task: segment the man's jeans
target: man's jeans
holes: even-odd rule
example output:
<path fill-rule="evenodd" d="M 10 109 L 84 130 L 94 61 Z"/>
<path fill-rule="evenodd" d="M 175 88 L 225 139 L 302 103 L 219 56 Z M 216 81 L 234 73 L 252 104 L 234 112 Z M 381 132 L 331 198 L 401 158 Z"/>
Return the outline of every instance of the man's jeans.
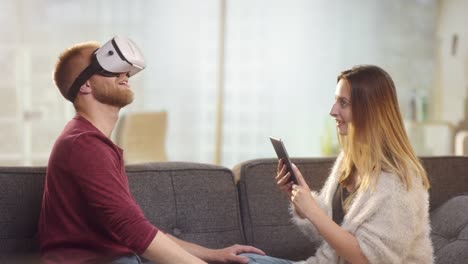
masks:
<path fill-rule="evenodd" d="M 287 260 L 281 259 L 268 256 L 264 256 L 256 254 L 250 253 L 245 253 L 240 255 L 250 258 L 249 264 L 291 264 L 294 262 Z"/>
<path fill-rule="evenodd" d="M 115 260 L 110 264 L 153 264 L 153 263 L 140 257 L 137 255 L 128 255 Z"/>

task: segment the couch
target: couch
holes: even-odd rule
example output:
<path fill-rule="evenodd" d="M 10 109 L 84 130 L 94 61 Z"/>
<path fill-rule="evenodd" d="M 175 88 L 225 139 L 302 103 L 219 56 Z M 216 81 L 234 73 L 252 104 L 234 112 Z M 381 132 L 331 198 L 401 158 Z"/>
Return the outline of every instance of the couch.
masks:
<path fill-rule="evenodd" d="M 167 162 L 126 165 L 127 172 L 132 193 L 150 221 L 163 230 L 185 240 L 213 248 L 219 248 L 235 244 L 248 244 L 261 248 L 270 255 L 295 260 L 303 259 L 312 254 L 317 247 L 306 238 L 291 224 L 288 209 L 288 201 L 275 185 L 273 178 L 275 174 L 277 161 L 273 158 L 246 161 L 237 165 L 232 169 L 214 165 L 183 162 Z M 422 160 L 431 181 L 430 198 L 432 237 L 437 263 L 468 263 L 468 157 L 446 156 L 448 157 L 424 157 Z M 0 263 L 37 263 L 38 248 L 36 235 L 46 167 L 0 167 Z M 297 158 L 292 160 L 301 169 L 312 189 L 320 189 L 332 166 L 334 158 Z"/>

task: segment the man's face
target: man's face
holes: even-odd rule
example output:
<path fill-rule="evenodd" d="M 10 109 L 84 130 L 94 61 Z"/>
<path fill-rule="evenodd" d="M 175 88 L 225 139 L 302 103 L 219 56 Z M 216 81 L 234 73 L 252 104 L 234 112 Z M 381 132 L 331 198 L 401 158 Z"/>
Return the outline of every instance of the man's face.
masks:
<path fill-rule="evenodd" d="M 133 101 L 134 94 L 130 87 L 126 73 L 121 73 L 118 77 L 107 77 L 95 74 L 89 79 L 91 84 L 92 90 L 92 94 L 99 102 L 121 108 L 129 104 Z"/>

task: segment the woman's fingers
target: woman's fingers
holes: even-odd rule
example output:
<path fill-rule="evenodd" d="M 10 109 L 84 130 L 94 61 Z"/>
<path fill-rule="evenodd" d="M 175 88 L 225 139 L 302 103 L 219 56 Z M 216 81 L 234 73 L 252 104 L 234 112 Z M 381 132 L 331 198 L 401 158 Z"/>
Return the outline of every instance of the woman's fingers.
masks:
<path fill-rule="evenodd" d="M 287 167 L 285 163 L 280 159 L 278 163 L 277 172 L 277 174 L 275 178 L 275 183 L 277 184 L 281 191 L 289 195 L 290 195 L 291 189 L 293 182 L 290 180 L 291 174 L 290 172 L 287 172 Z"/>
<path fill-rule="evenodd" d="M 281 169 L 283 165 L 283 163 L 282 159 L 278 159 L 277 171 L 278 173 Z"/>
<path fill-rule="evenodd" d="M 291 175 L 289 172 L 284 175 L 284 176 L 277 179 L 276 180 L 277 185 L 283 185 L 289 182 L 289 180 Z"/>
<path fill-rule="evenodd" d="M 278 160 L 277 171 L 279 173 L 281 171 L 284 166 L 284 163 L 282 159 L 280 159 Z"/>
<path fill-rule="evenodd" d="M 308 187 L 308 185 L 305 180 L 302 174 L 299 170 L 295 164 L 292 164 L 292 169 L 295 175 L 299 185 L 306 187 Z"/>
<path fill-rule="evenodd" d="M 292 183 L 288 183 L 284 185 L 282 185 L 280 186 L 280 190 L 285 193 L 289 195 L 290 195 L 291 191 L 291 187 Z"/>
<path fill-rule="evenodd" d="M 283 177 L 278 180 L 276 180 L 276 183 L 279 187 L 281 191 L 289 195 L 290 195 L 291 189 L 293 182 L 289 180 L 290 176 L 290 173 L 288 173 L 283 176 Z"/>
<path fill-rule="evenodd" d="M 295 184 L 292 184 L 291 189 L 291 191 L 292 197 L 290 198 L 294 199 L 294 198 L 298 193 L 300 189 L 299 190 L 299 185 Z"/>
<path fill-rule="evenodd" d="M 278 172 L 277 176 L 275 177 L 276 181 L 278 181 L 283 177 L 285 176 L 286 171 L 286 167 L 284 164 L 281 169 Z"/>
<path fill-rule="evenodd" d="M 275 183 L 284 191 L 288 190 L 289 192 L 289 187 L 291 186 L 287 186 L 288 182 L 288 180 L 286 180 L 290 177 L 288 176 L 286 176 Z"/>

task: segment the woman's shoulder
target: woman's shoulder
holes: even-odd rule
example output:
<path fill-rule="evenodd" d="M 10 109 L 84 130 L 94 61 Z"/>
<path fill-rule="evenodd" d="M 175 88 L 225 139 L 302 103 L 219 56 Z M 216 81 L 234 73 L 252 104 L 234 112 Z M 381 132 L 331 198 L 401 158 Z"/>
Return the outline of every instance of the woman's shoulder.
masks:
<path fill-rule="evenodd" d="M 411 188 L 407 188 L 407 184 L 403 177 L 399 177 L 399 175 L 393 172 L 389 171 L 382 171 L 377 178 L 377 186 L 388 187 L 393 187 L 393 188 L 409 190 L 414 189 L 425 189 L 422 180 L 419 178 L 413 173 L 408 177 L 409 181 L 409 187 Z"/>
<path fill-rule="evenodd" d="M 399 177 L 396 173 L 388 172 L 385 171 L 380 173 L 379 177 L 378 177 L 374 192 L 375 192 L 382 196 L 390 198 L 394 200 L 405 201 L 412 201 L 421 199 L 424 200 L 428 200 L 428 193 L 427 189 L 423 185 L 422 180 L 415 176 L 409 177 L 410 181 L 408 187 L 405 181 Z"/>

